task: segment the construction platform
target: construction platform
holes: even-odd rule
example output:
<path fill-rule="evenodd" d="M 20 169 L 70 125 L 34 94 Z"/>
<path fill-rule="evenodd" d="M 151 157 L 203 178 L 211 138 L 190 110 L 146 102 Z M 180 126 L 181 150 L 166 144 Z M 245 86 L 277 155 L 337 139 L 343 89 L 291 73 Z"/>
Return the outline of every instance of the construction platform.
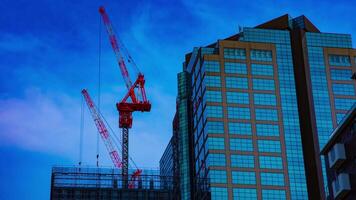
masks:
<path fill-rule="evenodd" d="M 173 193 L 173 176 L 160 176 L 159 170 L 144 170 L 141 176 L 133 183 L 132 187 L 128 187 L 124 184 L 121 170 L 113 168 L 89 167 L 71 166 L 73 167 L 52 167 L 51 184 L 51 193 L 50 195 L 52 200 L 87 199 L 99 199 L 103 200 L 110 199 L 151 200 L 152 199 L 158 200 L 175 199 Z"/>

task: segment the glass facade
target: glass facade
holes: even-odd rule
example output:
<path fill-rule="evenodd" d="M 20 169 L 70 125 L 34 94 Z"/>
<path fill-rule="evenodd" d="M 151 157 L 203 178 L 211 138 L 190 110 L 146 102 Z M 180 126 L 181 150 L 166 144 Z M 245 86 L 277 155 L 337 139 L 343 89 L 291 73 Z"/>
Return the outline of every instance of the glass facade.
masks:
<path fill-rule="evenodd" d="M 179 115 L 182 119 L 182 131 L 188 130 L 192 138 L 192 172 L 197 179 L 208 177 L 209 189 L 212 199 L 283 199 L 304 200 L 308 199 L 307 186 L 305 171 L 302 142 L 297 99 L 291 40 L 292 36 L 290 30 L 279 30 L 255 28 L 244 28 L 243 33 L 234 39 L 221 40 L 207 48 L 195 48 L 187 58 L 184 68 L 186 79 L 187 101 L 181 101 L 178 94 L 178 105 Z M 319 143 L 321 147 L 325 144 L 331 130 L 342 118 L 348 109 L 355 101 L 355 84 L 350 79 L 354 71 L 355 55 L 348 55 L 339 53 L 334 50 L 326 51 L 327 47 L 340 48 L 351 48 L 351 39 L 349 35 L 306 32 L 307 55 L 310 68 L 310 75 Z M 288 20 L 288 26 L 292 29 L 296 27 L 306 29 L 304 17 L 300 17 Z M 191 190 L 187 189 L 186 194 Z"/>
<path fill-rule="evenodd" d="M 352 66 L 350 56 L 342 53 L 328 53 L 328 48 L 352 48 L 351 36 L 346 34 L 314 33 L 306 33 L 306 37 L 309 61 L 312 90 L 315 111 L 317 132 L 319 140 L 319 145 L 321 149 L 327 142 L 332 131 L 341 120 L 348 109 L 350 109 L 353 103 L 356 102 L 354 83 L 351 79 L 355 66 Z M 322 169 L 326 194 L 328 194 L 327 185 L 327 181 L 324 158 L 322 156 Z"/>

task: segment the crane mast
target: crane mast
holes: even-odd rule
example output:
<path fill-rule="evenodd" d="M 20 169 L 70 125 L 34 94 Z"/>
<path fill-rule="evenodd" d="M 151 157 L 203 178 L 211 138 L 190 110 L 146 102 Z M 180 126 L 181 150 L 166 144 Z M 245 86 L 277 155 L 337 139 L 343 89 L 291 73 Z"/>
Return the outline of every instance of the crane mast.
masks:
<path fill-rule="evenodd" d="M 145 86 L 145 81 L 143 73 L 139 72 L 130 55 L 125 55 L 125 50 L 123 44 L 119 43 L 114 31 L 113 27 L 107 14 L 104 7 L 99 7 L 99 13 L 101 14 L 109 39 L 111 46 L 113 50 L 122 75 L 126 85 L 128 92 L 120 102 L 116 104 L 117 109 L 119 113 L 119 127 L 122 128 L 122 173 L 124 177 L 124 184 L 128 184 L 128 162 L 129 154 L 128 150 L 129 138 L 129 130 L 132 126 L 132 120 L 133 122 L 132 114 L 134 111 L 149 112 L 151 108 L 151 104 L 147 99 L 144 84 Z M 125 59 L 129 62 L 135 66 L 133 66 L 138 72 L 136 81 L 132 84 L 126 64 Z M 137 171 L 133 174 L 132 179 L 137 178 L 141 173 Z"/>

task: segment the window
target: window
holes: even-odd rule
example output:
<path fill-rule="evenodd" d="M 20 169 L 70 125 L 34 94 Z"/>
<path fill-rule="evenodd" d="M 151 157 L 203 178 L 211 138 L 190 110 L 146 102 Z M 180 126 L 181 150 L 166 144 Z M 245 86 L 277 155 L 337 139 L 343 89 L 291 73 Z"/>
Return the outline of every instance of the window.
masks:
<path fill-rule="evenodd" d="M 331 75 L 331 79 L 334 80 L 351 80 L 352 72 L 351 70 L 345 70 L 335 69 L 331 69 L 330 71 Z"/>
<path fill-rule="evenodd" d="M 205 78 L 206 86 L 213 87 L 221 87 L 221 81 L 220 76 L 212 76 L 206 75 Z"/>
<path fill-rule="evenodd" d="M 283 169 L 282 159 L 281 157 L 267 156 L 259 156 L 259 158 L 260 168 L 265 169 Z"/>
<path fill-rule="evenodd" d="M 226 92 L 227 103 L 231 103 L 244 104 L 249 104 L 249 97 L 248 93 L 236 92 Z"/>
<path fill-rule="evenodd" d="M 337 113 L 336 115 L 338 125 L 344 117 L 346 115 L 343 113 Z"/>
<path fill-rule="evenodd" d="M 231 77 L 227 77 L 225 78 L 226 84 L 226 88 L 230 88 L 243 89 L 248 89 L 248 82 L 247 78 Z"/>
<path fill-rule="evenodd" d="M 351 66 L 350 57 L 345 55 L 329 55 L 329 65 L 336 66 Z"/>
<path fill-rule="evenodd" d="M 228 193 L 227 188 L 215 187 L 211 187 L 211 193 L 212 199 L 227 200 L 228 200 Z"/>
<path fill-rule="evenodd" d="M 252 63 L 251 66 L 252 75 L 260 75 L 269 76 L 273 76 L 273 67 L 272 65 L 262 64 L 256 64 Z"/>
<path fill-rule="evenodd" d="M 209 172 L 209 176 L 211 183 L 224 183 L 228 182 L 226 180 L 226 171 L 222 170 L 210 170 Z"/>
<path fill-rule="evenodd" d="M 254 156 L 250 155 L 231 155 L 231 167 L 248 168 L 254 168 Z"/>
<path fill-rule="evenodd" d="M 245 139 L 235 138 L 231 138 L 230 141 L 230 148 L 231 150 L 244 151 L 253 151 L 253 144 L 251 139 Z"/>
<path fill-rule="evenodd" d="M 274 91 L 275 89 L 275 87 L 274 80 L 264 79 L 253 79 L 253 89 L 258 90 L 267 90 Z"/>
<path fill-rule="evenodd" d="M 208 148 L 211 149 L 217 149 L 220 150 L 218 149 L 222 150 L 225 149 L 224 140 L 224 138 L 218 138 L 212 137 L 208 137 Z"/>
<path fill-rule="evenodd" d="M 286 198 L 286 192 L 283 190 L 274 190 L 270 189 L 272 190 L 263 189 L 262 192 L 262 200 L 272 200 L 270 199 L 277 200 L 285 200 Z"/>
<path fill-rule="evenodd" d="M 251 55 L 251 60 L 262 61 L 272 61 L 272 51 L 268 50 L 261 50 L 253 49 L 253 51 L 252 49 L 250 53 Z"/>
<path fill-rule="evenodd" d="M 204 61 L 205 70 L 208 72 L 220 72 L 220 65 L 219 61 Z"/>
<path fill-rule="evenodd" d="M 252 134 L 252 130 L 251 125 L 250 123 L 241 123 L 233 122 L 229 122 L 228 124 L 229 130 L 229 134 L 233 134 L 246 135 L 250 135 Z"/>
<path fill-rule="evenodd" d="M 206 98 L 208 102 L 222 102 L 222 98 L 221 91 L 215 91 L 207 90 L 205 96 L 206 94 Z"/>
<path fill-rule="evenodd" d="M 233 171 L 232 174 L 232 183 L 235 184 L 239 184 L 252 185 L 256 184 L 256 177 L 255 172 L 249 172 Z"/>
<path fill-rule="evenodd" d="M 209 166 L 225 166 L 226 164 L 225 154 L 214 154 L 210 153 L 209 155 L 208 153 L 208 162 Z"/>
<path fill-rule="evenodd" d="M 261 152 L 267 152 L 276 153 L 280 153 L 281 151 L 280 141 L 268 140 L 258 140 L 258 151 Z"/>
<path fill-rule="evenodd" d="M 206 108 L 207 115 L 208 117 L 221 118 L 223 117 L 223 110 L 221 106 L 213 106 L 207 105 Z"/>
<path fill-rule="evenodd" d="M 224 48 L 224 58 L 233 59 L 246 59 L 246 53 L 245 49 L 229 48 Z"/>
<path fill-rule="evenodd" d="M 280 173 L 261 172 L 261 183 L 262 185 L 277 186 L 284 186 L 284 174 Z"/>
<path fill-rule="evenodd" d="M 244 188 L 234 188 L 233 191 L 233 196 L 234 200 L 256 200 L 257 198 L 257 193 L 256 189 Z"/>
<path fill-rule="evenodd" d="M 222 122 L 212 121 L 208 121 L 207 124 L 207 133 L 216 134 L 223 134 L 224 132 L 224 123 Z"/>
<path fill-rule="evenodd" d="M 277 102 L 276 104 L 276 96 L 273 94 L 254 94 L 254 104 L 259 105 L 263 105 L 276 106 Z"/>
<path fill-rule="evenodd" d="M 266 124 L 256 124 L 256 131 L 258 136 L 279 136 L 279 127 L 278 125 Z"/>
<path fill-rule="evenodd" d="M 332 85 L 333 93 L 337 95 L 341 95 L 354 96 L 355 94 L 355 89 L 353 85 L 351 84 L 341 84 L 335 83 L 333 84 Z"/>
<path fill-rule="evenodd" d="M 225 62 L 225 73 L 229 73 L 242 74 L 247 74 L 247 68 L 246 63 L 227 62 Z"/>
<path fill-rule="evenodd" d="M 233 107 L 228 107 L 228 118 L 231 119 L 250 119 L 250 110 L 249 108 Z"/>
<path fill-rule="evenodd" d="M 256 120 L 263 120 L 278 121 L 278 114 L 276 109 L 255 109 L 256 116 Z"/>
<path fill-rule="evenodd" d="M 356 101 L 356 99 L 347 99 L 335 98 L 335 108 L 339 110 L 349 110 L 351 107 Z"/>

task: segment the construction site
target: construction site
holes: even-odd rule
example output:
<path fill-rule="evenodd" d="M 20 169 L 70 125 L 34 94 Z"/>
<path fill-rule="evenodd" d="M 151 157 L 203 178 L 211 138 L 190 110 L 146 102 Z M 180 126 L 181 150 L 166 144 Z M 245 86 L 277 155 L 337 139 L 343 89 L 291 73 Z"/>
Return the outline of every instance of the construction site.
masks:
<path fill-rule="evenodd" d="M 154 170 L 150 169 L 148 170 L 142 169 L 136 165 L 129 153 L 129 131 L 133 124 L 133 113 L 138 111 L 143 112 L 150 112 L 151 108 L 151 104 L 146 96 L 144 75 L 138 68 L 122 42 L 117 36 L 108 15 L 103 7 L 99 7 L 99 12 L 101 16 L 101 22 L 105 27 L 109 42 L 111 46 L 127 90 L 126 94 L 121 101 L 116 103 L 116 107 L 119 115 L 118 126 L 122 131 L 121 134 L 115 134 L 86 89 L 82 89 L 81 93 L 83 100 L 86 104 L 90 112 L 93 122 L 96 126 L 98 134 L 105 145 L 108 154 L 113 164 L 112 168 L 99 167 L 98 160 L 99 154 L 97 154 L 97 166 L 82 166 L 82 157 L 77 166 L 55 166 L 52 168 L 50 197 L 54 200 L 59 199 L 173 199 L 178 198 L 178 194 L 174 192 L 174 178 L 172 174 L 167 174 L 163 175 L 158 169 Z M 82 141 L 83 121 L 83 104 L 82 102 L 81 137 Z M 129 76 L 131 71 L 135 73 L 133 76 Z"/>

